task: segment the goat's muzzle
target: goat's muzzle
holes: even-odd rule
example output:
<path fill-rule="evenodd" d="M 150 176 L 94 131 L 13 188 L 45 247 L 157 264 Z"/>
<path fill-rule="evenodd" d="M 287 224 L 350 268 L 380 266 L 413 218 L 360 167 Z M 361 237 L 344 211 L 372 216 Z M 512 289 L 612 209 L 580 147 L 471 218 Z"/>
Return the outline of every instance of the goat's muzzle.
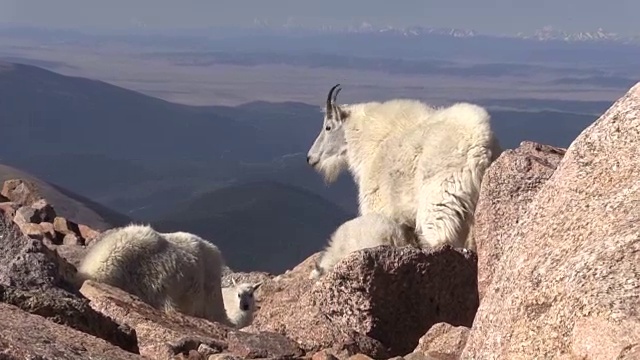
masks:
<path fill-rule="evenodd" d="M 318 160 L 308 155 L 307 156 L 307 163 L 313 167 L 319 162 Z"/>

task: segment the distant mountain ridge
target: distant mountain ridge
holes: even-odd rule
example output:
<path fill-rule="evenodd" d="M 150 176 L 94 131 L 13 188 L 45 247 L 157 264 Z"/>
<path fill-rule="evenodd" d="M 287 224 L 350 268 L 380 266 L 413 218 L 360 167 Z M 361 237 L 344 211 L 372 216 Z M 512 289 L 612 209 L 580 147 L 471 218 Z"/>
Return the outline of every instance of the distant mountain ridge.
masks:
<path fill-rule="evenodd" d="M 396 26 L 382 25 L 364 21 L 343 26 L 322 25 L 318 26 L 309 26 L 303 23 L 296 24 L 294 18 L 290 18 L 286 23 L 276 24 L 256 18 L 252 26 L 222 27 L 213 26 L 206 28 L 190 29 L 186 28 L 162 30 L 156 29 L 128 29 L 128 33 L 109 31 L 86 33 L 71 29 L 48 29 L 29 26 L 20 26 L 0 25 L 0 33 L 12 35 L 47 37 L 54 41 L 58 41 L 62 38 L 67 38 L 82 42 L 92 39 L 113 38 L 120 39 L 136 37 L 147 42 L 159 43 L 166 39 L 191 38 L 193 42 L 204 41 L 208 38 L 218 38 L 221 33 L 232 33 L 242 36 L 252 36 L 270 34 L 296 34 L 305 35 L 334 33 L 339 34 L 382 34 L 406 37 L 415 37 L 438 36 L 464 38 L 484 37 L 491 38 L 508 38 L 524 40 L 546 42 L 550 41 L 573 42 L 613 42 L 640 45 L 640 34 L 619 34 L 596 26 L 592 29 L 580 31 L 568 31 L 551 25 L 547 25 L 529 32 L 520 31 L 513 33 L 503 33 L 499 34 L 482 32 L 474 29 L 450 27 L 438 27 L 418 25 Z"/>
<path fill-rule="evenodd" d="M 607 31 L 600 27 L 590 31 L 569 32 L 549 25 L 535 30 L 531 33 L 519 32 L 512 34 L 505 33 L 500 35 L 483 33 L 472 29 L 445 27 L 434 27 L 413 25 L 407 26 L 398 26 L 376 25 L 366 22 L 355 25 L 341 26 L 324 26 L 312 28 L 301 25 L 293 25 L 289 23 L 282 25 L 270 25 L 258 22 L 256 28 L 273 31 L 290 32 L 305 30 L 309 32 L 358 34 L 375 33 L 407 37 L 436 36 L 444 36 L 460 38 L 485 37 L 492 38 L 510 38 L 526 40 L 543 41 L 586 42 L 614 42 L 636 44 L 640 45 L 640 34 L 628 35 L 623 35 Z"/>

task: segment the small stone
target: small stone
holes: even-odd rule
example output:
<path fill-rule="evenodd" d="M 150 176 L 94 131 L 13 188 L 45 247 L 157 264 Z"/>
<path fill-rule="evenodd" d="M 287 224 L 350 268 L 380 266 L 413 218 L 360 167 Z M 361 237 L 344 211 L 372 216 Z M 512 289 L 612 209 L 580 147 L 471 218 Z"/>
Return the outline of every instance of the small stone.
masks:
<path fill-rule="evenodd" d="M 67 245 L 83 245 L 83 241 L 76 235 L 72 233 L 68 233 L 70 234 L 64 235 L 63 239 L 62 244 Z"/>
<path fill-rule="evenodd" d="M 85 240 L 85 244 L 87 244 L 87 245 L 100 235 L 100 232 L 97 231 L 85 225 L 79 223 L 78 227 L 80 236 Z"/>
<path fill-rule="evenodd" d="M 362 354 L 356 354 L 351 356 L 347 359 L 352 360 L 373 360 L 372 358 L 366 355 Z"/>
<path fill-rule="evenodd" d="M 329 350 L 325 349 L 314 353 L 311 359 L 314 360 L 338 360 L 338 358 L 332 354 Z"/>
<path fill-rule="evenodd" d="M 312 360 L 338 360 L 338 358 L 336 357 L 327 350 L 324 350 L 317 352 L 312 356 Z"/>
<path fill-rule="evenodd" d="M 201 354 L 206 357 L 213 354 L 217 354 L 219 351 L 205 344 L 200 344 L 197 351 Z"/>
<path fill-rule="evenodd" d="M 42 240 L 46 237 L 45 236 L 39 224 L 28 223 L 24 223 L 22 224 L 18 224 L 18 226 L 23 235 L 27 237 L 33 239 Z"/>
<path fill-rule="evenodd" d="M 424 354 L 428 356 L 437 356 L 455 359 L 459 359 L 469 335 L 470 328 L 462 326 L 454 326 L 447 323 L 437 323 L 429 329 L 425 335 L 421 337 L 414 352 Z"/>
<path fill-rule="evenodd" d="M 299 357 L 303 355 L 303 351 L 298 346 L 295 342 L 277 333 L 271 332 L 263 332 L 255 334 L 237 331 L 228 333 L 228 351 L 246 358 L 284 358 Z"/>
<path fill-rule="evenodd" d="M 35 209 L 29 206 L 22 206 L 16 210 L 13 220 L 19 226 L 24 224 L 31 223 L 35 224 L 39 223 L 37 214 Z"/>
<path fill-rule="evenodd" d="M 42 222 L 38 224 L 44 236 L 44 238 L 49 240 L 54 244 L 58 245 L 61 244 L 62 240 L 55 231 L 54 228 L 53 224 L 48 222 Z"/>
<path fill-rule="evenodd" d="M 64 244 L 60 245 L 54 245 L 55 250 L 58 252 L 59 256 L 63 258 L 68 262 L 77 268 L 80 264 L 86 254 L 87 250 L 86 246 L 72 245 L 67 245 Z M 48 246 L 51 248 L 53 246 Z"/>
<path fill-rule="evenodd" d="M 54 208 L 44 199 L 41 199 L 34 202 L 31 206 L 35 211 L 37 216 L 37 223 L 44 222 L 49 222 L 53 223 L 54 219 L 55 219 L 56 215 Z"/>
<path fill-rule="evenodd" d="M 5 219 L 11 220 L 14 219 L 17 209 L 19 209 L 20 205 L 16 203 L 12 202 L 0 202 L 0 215 L 4 215 Z"/>
<path fill-rule="evenodd" d="M 203 360 L 206 358 L 196 350 L 190 350 L 188 354 L 188 359 L 191 360 Z"/>
<path fill-rule="evenodd" d="M 77 235 L 81 238 L 81 233 L 78 224 L 75 223 L 63 217 L 57 216 L 53 222 L 55 230 L 56 231 L 64 235 L 73 234 Z"/>
<path fill-rule="evenodd" d="M 207 359 L 210 360 L 240 360 L 244 358 L 237 356 L 233 354 L 227 353 L 222 353 L 220 354 L 215 354 L 209 355 Z"/>
<path fill-rule="evenodd" d="M 456 360 L 460 358 L 452 357 L 447 355 L 443 355 L 435 357 L 423 354 L 424 353 L 418 352 L 413 352 L 409 354 L 408 354 L 403 357 L 404 360 Z"/>

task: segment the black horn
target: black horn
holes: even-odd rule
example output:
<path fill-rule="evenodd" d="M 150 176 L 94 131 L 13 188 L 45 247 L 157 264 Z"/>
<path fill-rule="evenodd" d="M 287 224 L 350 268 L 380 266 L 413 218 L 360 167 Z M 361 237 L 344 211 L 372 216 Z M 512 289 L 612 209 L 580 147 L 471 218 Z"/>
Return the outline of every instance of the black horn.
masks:
<path fill-rule="evenodd" d="M 328 94 L 326 102 L 326 110 L 327 114 L 329 114 L 334 111 L 333 110 L 333 106 L 335 101 L 335 96 L 333 96 L 334 91 L 341 85 L 337 84 L 331 88 Z M 340 90 L 339 88 L 337 92 L 336 91 L 336 96 L 338 95 L 337 94 Z"/>
<path fill-rule="evenodd" d="M 341 86 L 340 88 L 339 86 L 333 95 L 332 104 L 335 105 L 337 97 L 339 93 L 342 89 Z"/>

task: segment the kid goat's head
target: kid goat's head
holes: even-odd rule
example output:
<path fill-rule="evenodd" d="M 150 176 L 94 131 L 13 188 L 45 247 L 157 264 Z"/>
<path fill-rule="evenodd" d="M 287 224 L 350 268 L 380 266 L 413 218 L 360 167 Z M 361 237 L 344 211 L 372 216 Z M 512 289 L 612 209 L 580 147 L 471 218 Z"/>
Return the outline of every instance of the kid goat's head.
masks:
<path fill-rule="evenodd" d="M 343 126 L 345 121 L 348 117 L 348 112 L 341 108 L 336 102 L 337 95 L 341 90 L 339 83 L 330 89 L 327 98 L 323 125 L 318 136 L 309 150 L 307 156 L 307 162 L 317 171 L 323 175 L 327 183 L 331 183 L 337 178 L 341 171 L 347 167 L 347 144 Z"/>
<path fill-rule="evenodd" d="M 255 301 L 254 292 L 262 285 L 262 281 L 254 284 L 247 283 L 237 284 L 233 278 L 232 280 L 233 286 L 236 286 L 240 310 L 245 311 L 254 311 L 256 306 Z"/>

